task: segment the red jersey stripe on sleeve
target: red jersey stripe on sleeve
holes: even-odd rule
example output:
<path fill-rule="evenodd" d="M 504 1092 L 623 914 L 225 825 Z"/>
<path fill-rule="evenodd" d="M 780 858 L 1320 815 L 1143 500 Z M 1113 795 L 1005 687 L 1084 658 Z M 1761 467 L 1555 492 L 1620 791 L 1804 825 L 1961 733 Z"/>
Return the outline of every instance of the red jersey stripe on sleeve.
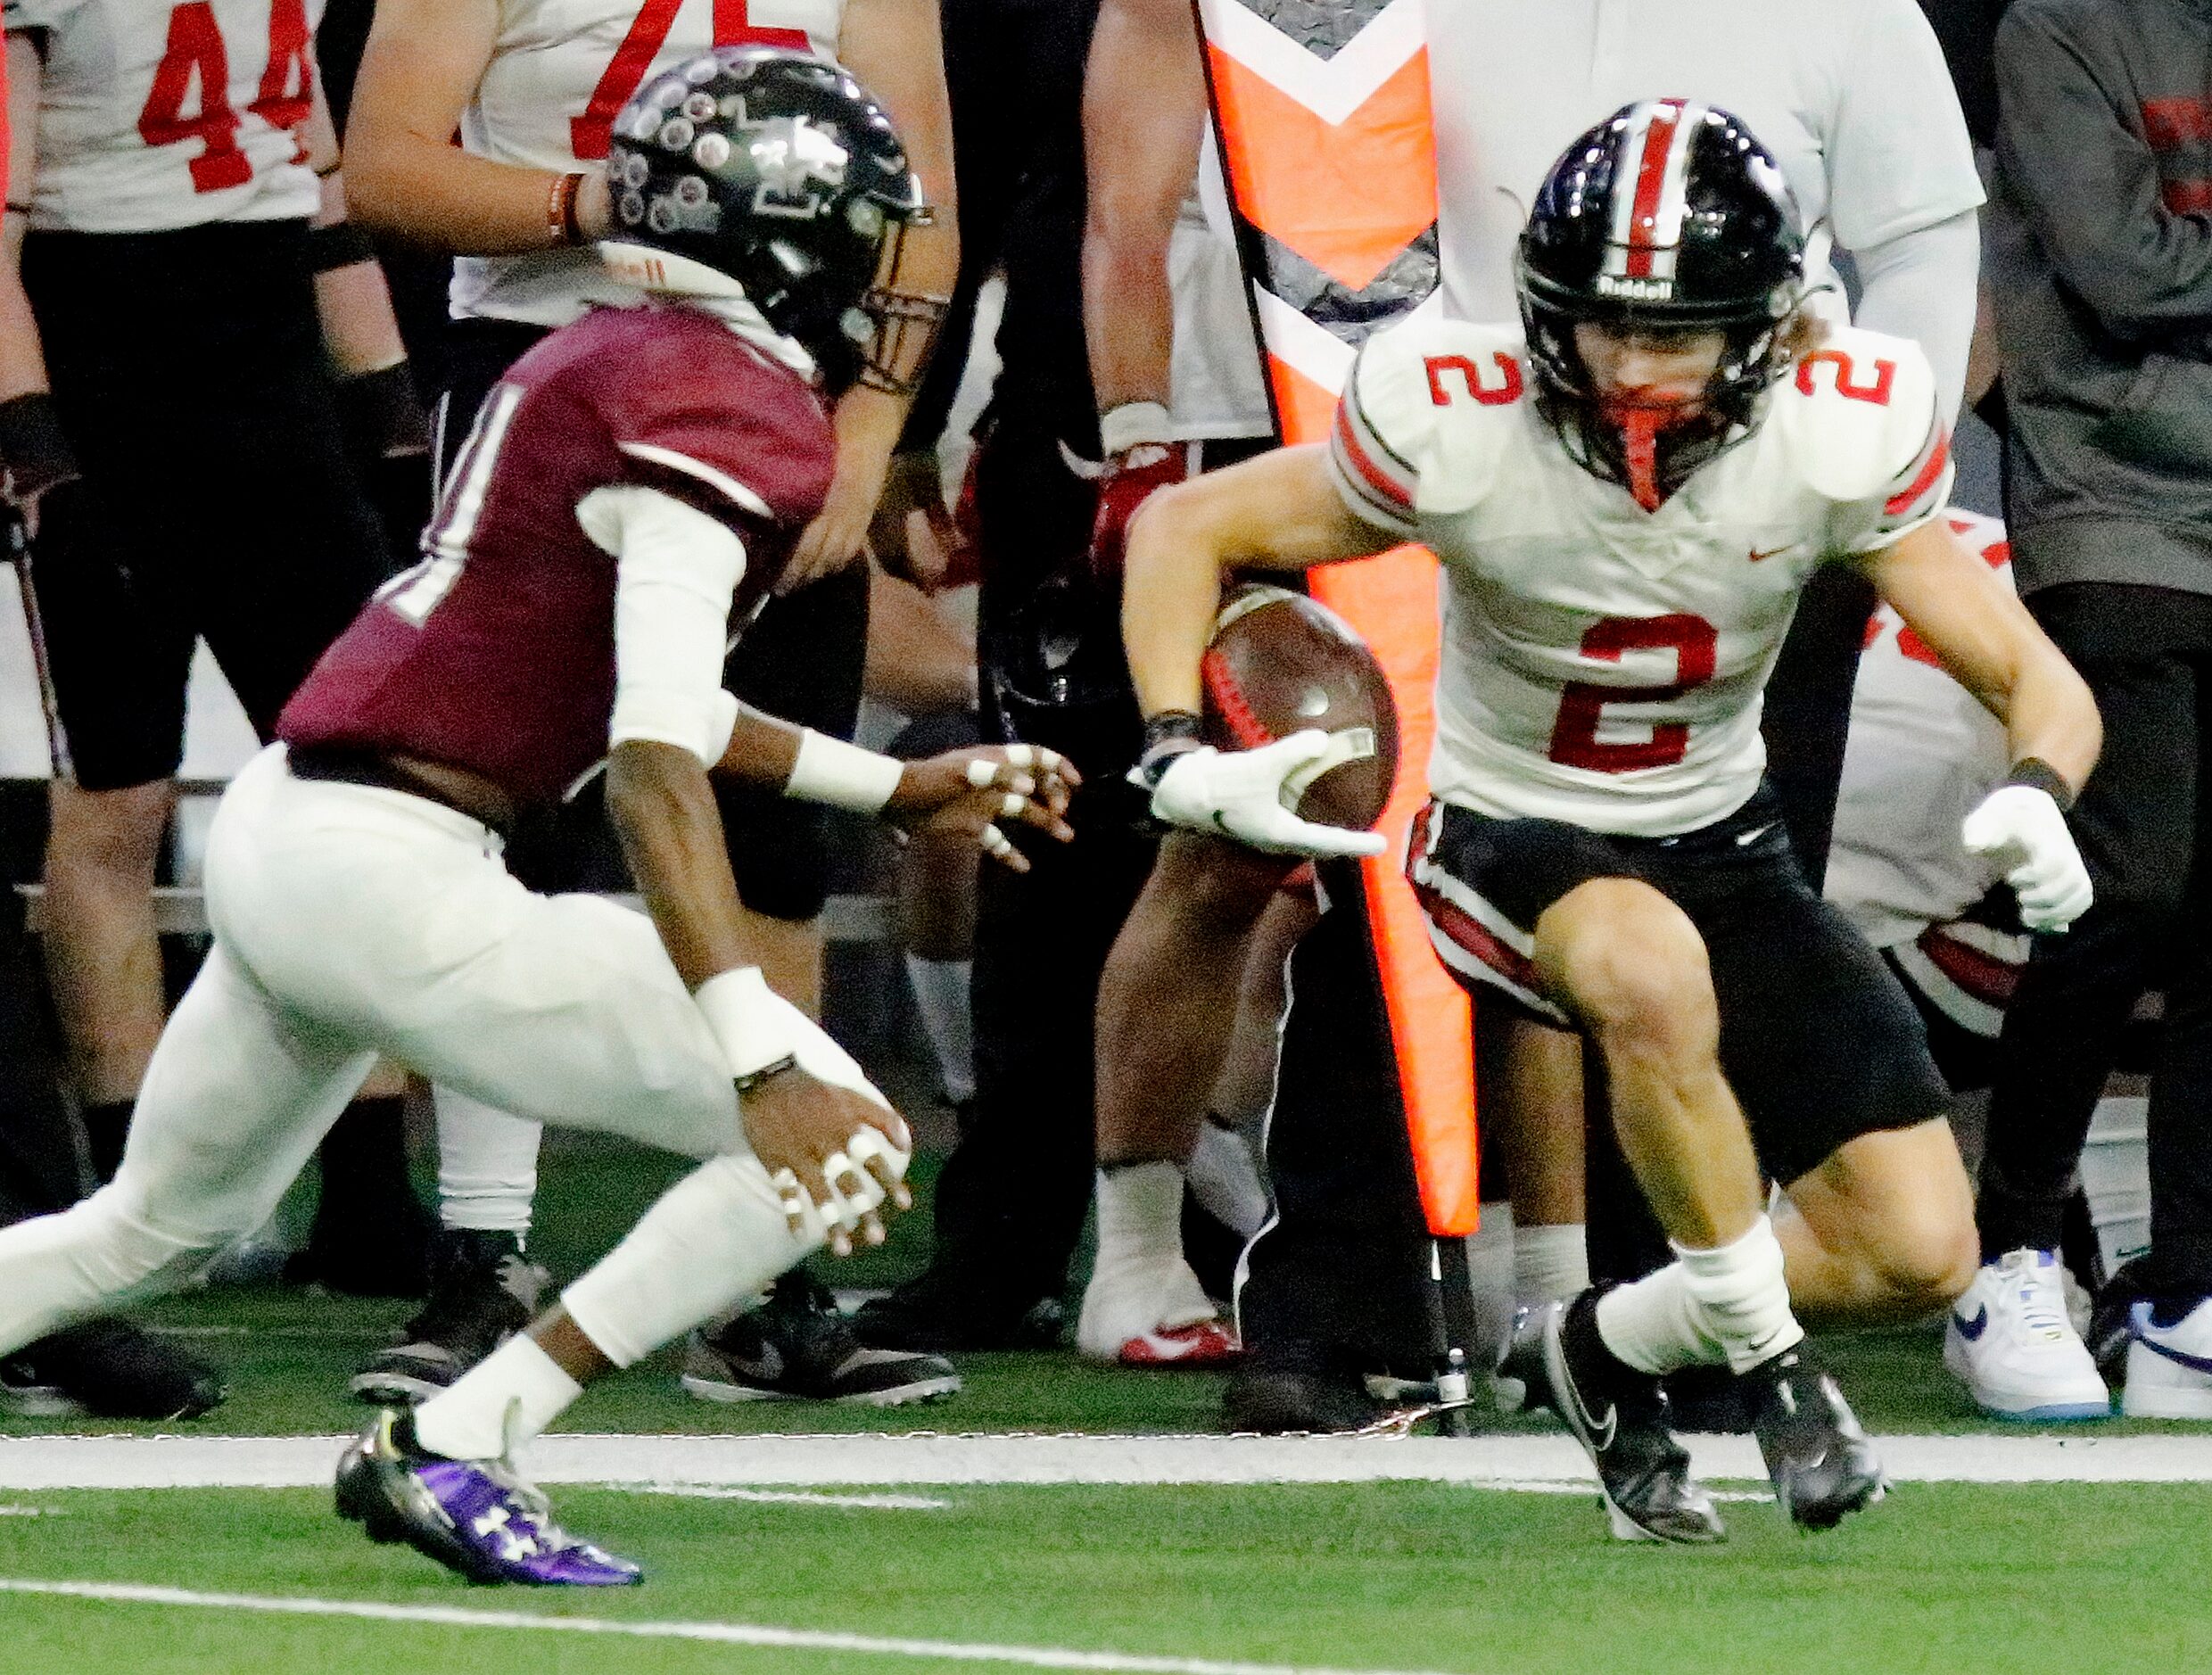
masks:
<path fill-rule="evenodd" d="M 1927 448 L 1919 471 L 1908 485 L 1886 501 L 1885 513 L 1894 518 L 1911 511 L 1937 482 L 1949 460 L 1950 441 L 1948 430 L 1939 420 L 1934 429 L 1931 446 Z"/>

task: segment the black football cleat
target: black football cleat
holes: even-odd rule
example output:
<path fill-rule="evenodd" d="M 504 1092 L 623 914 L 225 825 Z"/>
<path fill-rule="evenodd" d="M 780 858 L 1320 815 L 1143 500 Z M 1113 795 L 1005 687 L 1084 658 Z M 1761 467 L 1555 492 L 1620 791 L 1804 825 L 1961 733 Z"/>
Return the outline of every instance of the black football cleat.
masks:
<path fill-rule="evenodd" d="M 103 1318 L 69 1328 L 28 1344 L 0 1361 L 0 1411 L 21 1416 L 135 1418 L 157 1421 L 197 1418 L 223 1402 L 226 1392 L 221 1374 L 212 1366 L 175 1345 L 126 1322 Z"/>
<path fill-rule="evenodd" d="M 520 1241 L 513 1234 L 445 1229 L 433 1235 L 430 1251 L 429 1295 L 423 1308 L 402 1329 L 403 1341 L 374 1356 L 351 1382 L 351 1392 L 360 1400 L 379 1405 L 413 1405 L 447 1388 L 531 1320 L 549 1274 L 524 1255 Z"/>
<path fill-rule="evenodd" d="M 779 1276 L 765 1303 L 714 1328 L 689 1334 L 680 1383 L 694 1399 L 726 1403 L 778 1400 L 811 1400 L 887 1407 L 942 1399 L 959 1393 L 962 1381 L 951 1363 L 937 1354 L 867 1347 L 826 1287 L 802 1269 Z"/>
<path fill-rule="evenodd" d="M 1531 1311 L 1527 1326 L 1516 1330 L 1516 1341 L 1532 1330 L 1541 1348 L 1540 1375 L 1523 1377 L 1528 1397 L 1539 1397 L 1556 1412 L 1587 1453 L 1597 1472 L 1615 1539 L 1703 1546 L 1724 1540 L 1726 1531 L 1707 1492 L 1690 1474 L 1688 1456 L 1669 1430 L 1667 1403 L 1657 1379 L 1625 1365 L 1604 1343 L 1597 1326 L 1596 1306 L 1601 1291 L 1593 1287 L 1566 1304 L 1552 1303 Z"/>
<path fill-rule="evenodd" d="M 1883 1497 L 1887 1485 L 1878 1457 L 1832 1375 L 1819 1365 L 1803 1341 L 1742 1375 L 1751 1404 L 1752 1425 L 1779 1503 L 1801 1529 L 1826 1530 Z"/>

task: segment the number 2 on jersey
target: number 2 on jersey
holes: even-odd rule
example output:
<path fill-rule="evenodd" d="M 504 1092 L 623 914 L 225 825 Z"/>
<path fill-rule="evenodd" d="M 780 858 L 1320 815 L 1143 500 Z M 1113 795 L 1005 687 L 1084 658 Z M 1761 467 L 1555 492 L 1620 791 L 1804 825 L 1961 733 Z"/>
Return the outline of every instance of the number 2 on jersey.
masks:
<path fill-rule="evenodd" d="M 578 161 L 597 161 L 607 156 L 613 120 L 635 94 L 665 41 L 685 0 L 644 0 L 610 63 L 595 87 L 583 114 L 571 120 L 572 151 Z M 717 47 L 755 42 L 810 50 L 811 44 L 803 30 L 750 27 L 746 0 L 714 0 L 714 43 Z"/>
<path fill-rule="evenodd" d="M 1600 741 L 1597 731 L 1606 705 L 1665 703 L 1713 679 L 1716 668 L 1717 631 L 1710 622 L 1696 615 L 1676 614 L 1650 618 L 1609 618 L 1597 621 L 1583 635 L 1580 648 L 1584 656 L 1615 663 L 1629 650 L 1672 648 L 1677 654 L 1676 681 L 1663 685 L 1632 687 L 1573 681 L 1564 688 L 1548 753 L 1550 760 L 1594 771 L 1618 772 L 1669 765 L 1681 761 L 1687 753 L 1690 729 L 1687 722 L 1654 722 L 1647 740 Z"/>
<path fill-rule="evenodd" d="M 157 68 L 137 127 L 144 144 L 156 148 L 198 138 L 206 148 L 188 164 L 195 193 L 206 194 L 245 185 L 252 179 L 252 165 L 235 140 L 242 118 L 229 104 L 229 55 L 210 0 L 185 0 L 170 12 L 164 54 Z M 279 130 L 295 130 L 309 119 L 313 104 L 314 87 L 310 36 L 303 0 L 270 0 L 268 64 L 249 111 Z M 188 117 L 183 107 L 196 88 L 198 110 Z"/>

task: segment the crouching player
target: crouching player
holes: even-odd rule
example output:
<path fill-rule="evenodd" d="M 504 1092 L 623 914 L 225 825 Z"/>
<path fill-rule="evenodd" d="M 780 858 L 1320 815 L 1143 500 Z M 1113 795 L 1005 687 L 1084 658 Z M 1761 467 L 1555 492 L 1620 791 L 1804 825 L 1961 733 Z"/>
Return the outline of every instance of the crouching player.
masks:
<path fill-rule="evenodd" d="M 1441 958 L 1484 997 L 1581 1032 L 1597 1046 L 1621 1143 L 1678 1257 L 1659 1273 L 1541 1312 L 1523 1341 L 1530 1374 L 1594 1460 L 1619 1535 L 1710 1542 L 1722 1529 L 1668 1428 L 1659 1375 L 1691 1364 L 1724 1364 L 1746 1379 L 1755 1429 L 1780 1500 L 1800 1524 L 1826 1526 L 1879 1495 L 1880 1469 L 1834 1382 L 1810 1361 L 1792 1302 L 1831 1315 L 1932 1311 L 1965 1287 L 1976 1268 L 1970 1201 L 1919 1018 L 1880 959 L 1802 880 L 1762 780 L 1761 691 L 1804 582 L 1821 562 L 1853 563 L 2008 729 L 2012 773 L 1966 821 L 1968 846 L 1999 855 L 2032 926 L 2063 928 L 2091 894 L 2062 810 L 2095 761 L 2100 721 L 2084 682 L 1940 518 L 1951 475 L 1928 366 L 1912 343 L 1847 329 L 1821 343 L 1805 309 L 1796 211 L 1772 160 L 1726 112 L 1674 101 L 1630 106 L 1574 143 L 1542 186 L 1519 251 L 1523 330 L 1420 320 L 1376 336 L 1358 358 L 1328 446 L 1287 450 L 1155 496 L 1132 534 L 1124 620 L 1132 668 L 1157 743 L 1143 765 L 1163 819 L 1237 833 L 1281 788 L 1196 741 L 1201 663 L 1225 569 L 1300 569 L 1420 540 L 1443 561 L 1446 598 L 1432 804 L 1413 832 L 1409 868 Z M 1766 1213 L 1766 1179 L 1781 1182 L 1799 1210 L 1779 1237 Z"/>
<path fill-rule="evenodd" d="M 799 53 L 743 46 L 656 78 L 619 120 L 613 153 L 618 233 L 607 259 L 665 300 L 592 314 L 530 352 L 489 397 L 425 540 L 425 561 L 389 585 L 327 653 L 223 802 L 209 841 L 206 894 L 215 945 L 160 1043 L 114 1183 L 70 1211 L 0 1231 L 0 1351 L 178 1278 L 264 1217 L 381 1052 L 504 1110 L 613 1133 L 705 1159 L 546 1315 L 409 1417 L 385 1412 L 340 1466 L 340 1510 L 477 1580 L 586 1584 L 635 1581 L 638 1569 L 565 1533 L 504 1458 L 554 1420 L 590 1381 L 749 1296 L 819 1245 L 879 1240 L 886 1200 L 904 1205 L 907 1130 L 854 1064 L 749 962 L 708 775 L 715 770 L 939 832 L 962 828 L 998 858 L 1021 864 L 997 822 L 1021 819 L 1059 835 L 1070 773 L 1047 752 L 965 750 L 905 765 L 742 710 L 720 687 L 727 634 L 763 602 L 831 480 L 826 377 L 887 375 L 897 320 L 926 306 L 873 288 L 879 263 L 924 205 L 884 115 L 840 70 Z M 596 897 L 534 895 L 504 871 L 500 835 L 523 811 L 557 798 L 605 757 L 611 810 L 651 920 Z"/>

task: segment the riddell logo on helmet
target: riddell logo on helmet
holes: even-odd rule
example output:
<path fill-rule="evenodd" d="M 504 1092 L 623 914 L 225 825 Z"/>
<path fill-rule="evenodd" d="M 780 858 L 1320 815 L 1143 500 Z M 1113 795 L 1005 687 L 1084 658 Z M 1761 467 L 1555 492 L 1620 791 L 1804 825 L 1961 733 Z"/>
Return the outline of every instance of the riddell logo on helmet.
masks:
<path fill-rule="evenodd" d="M 1672 300 L 1676 288 L 1671 279 L 1618 276 L 1600 274 L 1595 282 L 1599 294 L 1633 301 L 1664 301 Z"/>

